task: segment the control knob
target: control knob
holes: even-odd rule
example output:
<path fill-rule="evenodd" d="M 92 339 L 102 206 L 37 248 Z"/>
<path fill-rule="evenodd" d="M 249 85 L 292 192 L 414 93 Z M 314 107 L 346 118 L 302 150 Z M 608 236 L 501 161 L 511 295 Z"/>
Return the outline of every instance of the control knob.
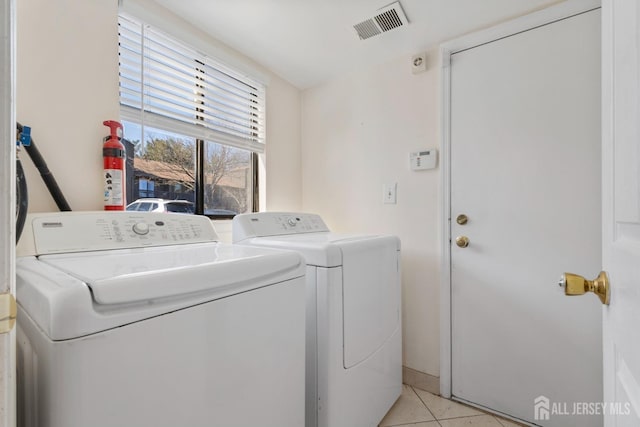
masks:
<path fill-rule="evenodd" d="M 132 229 L 136 234 L 141 235 L 145 235 L 149 233 L 149 227 L 147 223 L 141 222 L 137 222 L 139 223 L 134 224 Z"/>
<path fill-rule="evenodd" d="M 297 222 L 295 218 L 291 217 L 287 220 L 287 221 L 290 226 L 295 227 L 297 224 Z"/>

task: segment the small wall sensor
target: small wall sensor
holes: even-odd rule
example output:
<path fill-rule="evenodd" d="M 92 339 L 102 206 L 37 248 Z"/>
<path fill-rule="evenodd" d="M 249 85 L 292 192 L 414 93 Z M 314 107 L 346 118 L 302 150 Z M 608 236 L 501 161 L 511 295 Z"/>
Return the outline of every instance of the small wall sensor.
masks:
<path fill-rule="evenodd" d="M 426 71 L 427 67 L 427 58 L 426 53 L 418 53 L 420 54 L 413 55 L 411 59 L 411 65 L 412 73 L 415 74 L 420 73 Z"/>
<path fill-rule="evenodd" d="M 435 168 L 437 164 L 437 150 L 435 149 L 422 150 L 424 151 L 412 152 L 410 154 L 410 165 L 412 170 L 426 170 Z"/>

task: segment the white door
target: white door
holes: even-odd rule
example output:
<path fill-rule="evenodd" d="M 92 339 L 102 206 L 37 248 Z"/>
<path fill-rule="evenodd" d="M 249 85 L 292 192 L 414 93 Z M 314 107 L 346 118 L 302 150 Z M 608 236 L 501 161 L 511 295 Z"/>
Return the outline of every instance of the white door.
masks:
<path fill-rule="evenodd" d="M 0 205 L 0 333 L 12 327 L 12 322 L 6 317 L 10 317 L 11 299 L 10 295 L 15 292 L 15 188 L 16 184 L 15 169 L 15 120 L 14 97 L 14 76 L 15 58 L 14 54 L 15 32 L 15 0 L 5 0 L 0 5 L 0 194 L 2 198 Z M 15 331 L 0 334 L 0 427 L 10 427 L 15 425 Z"/>
<path fill-rule="evenodd" d="M 597 298 L 565 298 L 557 284 L 561 272 L 574 271 L 595 277 L 601 268 L 600 162 L 600 13 L 598 9 L 534 27 L 451 55 L 450 73 L 451 119 L 450 149 L 451 261 L 452 397 L 537 425 L 595 427 L 602 426 L 602 416 L 560 415 L 548 418 L 534 412 L 534 402 L 562 403 L 570 412 L 574 402 L 602 402 L 601 304 Z M 468 237 L 468 247 L 458 247 L 456 237 Z M 463 225 L 455 221 L 461 213 L 469 218 Z"/>
<path fill-rule="evenodd" d="M 640 321 L 640 129 L 640 3 L 636 0 L 605 0 L 603 5 L 603 188 L 603 267 L 609 274 L 611 285 L 611 303 L 603 311 L 604 401 L 610 405 L 605 412 L 605 427 L 640 427 L 640 342 L 638 332 Z"/>

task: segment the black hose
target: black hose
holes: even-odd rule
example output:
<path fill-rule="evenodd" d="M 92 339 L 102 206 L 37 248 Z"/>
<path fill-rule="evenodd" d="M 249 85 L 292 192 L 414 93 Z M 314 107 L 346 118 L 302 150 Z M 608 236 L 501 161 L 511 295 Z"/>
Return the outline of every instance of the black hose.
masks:
<path fill-rule="evenodd" d="M 18 242 L 23 230 L 26 218 L 28 207 L 28 198 L 27 185 L 21 161 L 17 158 L 16 167 L 16 243 Z"/>
<path fill-rule="evenodd" d="M 37 148 L 32 138 L 31 140 L 31 144 L 24 146 L 24 147 L 38 170 L 44 182 L 60 211 L 72 211 L 53 175 L 49 170 L 46 162 Z M 23 128 L 21 124 L 17 123 L 18 132 L 22 132 Z"/>

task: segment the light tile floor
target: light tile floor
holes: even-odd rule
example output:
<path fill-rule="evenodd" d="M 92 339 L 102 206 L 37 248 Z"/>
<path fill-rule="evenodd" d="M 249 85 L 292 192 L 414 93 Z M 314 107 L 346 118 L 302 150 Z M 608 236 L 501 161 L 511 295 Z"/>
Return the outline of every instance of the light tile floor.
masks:
<path fill-rule="evenodd" d="M 402 426 L 407 427 L 519 427 L 519 424 L 483 412 L 474 408 L 455 402 L 407 385 L 403 385 L 403 390 L 400 397 L 381 422 L 378 427 Z"/>

